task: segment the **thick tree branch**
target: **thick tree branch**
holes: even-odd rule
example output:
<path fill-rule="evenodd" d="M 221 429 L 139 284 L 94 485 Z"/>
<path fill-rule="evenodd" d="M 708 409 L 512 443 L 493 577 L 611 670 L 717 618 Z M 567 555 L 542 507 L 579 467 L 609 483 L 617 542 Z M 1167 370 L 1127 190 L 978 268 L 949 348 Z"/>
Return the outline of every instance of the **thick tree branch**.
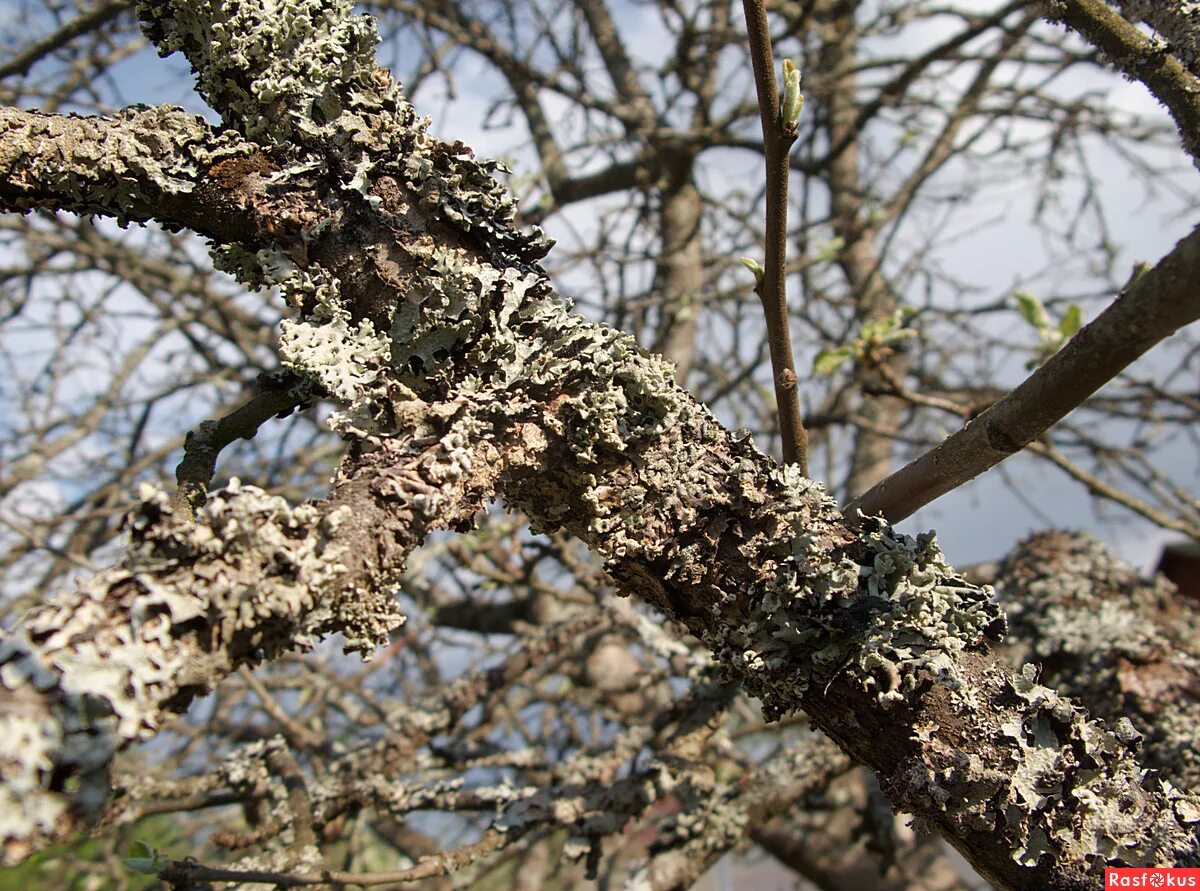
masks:
<path fill-rule="evenodd" d="M 703 638 L 722 667 L 776 716 L 801 708 L 851 756 L 875 770 L 891 801 L 943 833 L 985 876 L 1002 888 L 1076 889 L 1097 885 L 1105 862 L 1197 864 L 1198 801 L 1144 773 L 1132 739 L 1100 726 L 1025 671 L 1015 674 L 988 651 L 1004 626 L 988 590 L 973 586 L 947 565 L 932 536 L 908 539 L 875 520 L 851 528 L 818 484 L 768 459 L 675 385 L 669 364 L 638 350 L 630 337 L 567 312 L 534 264 L 546 248 L 540 237 L 514 231 L 512 202 L 466 150 L 430 139 L 392 81 L 373 64 L 373 28 L 344 2 L 297 0 L 264 16 L 255 4 L 223 5 L 224 29 L 205 29 L 215 12 L 208 2 L 177 0 L 142 5 L 158 44 L 187 52 L 205 94 L 232 128 L 275 152 L 277 175 L 245 213 L 271 214 L 221 250 L 222 263 L 248 284 L 277 284 L 300 313 L 280 334 L 286 365 L 317 380 L 344 408 L 332 422 L 353 444 L 344 475 L 362 494 L 349 511 L 292 508 L 261 496 L 221 501 L 222 509 L 249 514 L 240 539 L 218 524 L 182 528 L 158 500 L 130 562 L 42 612 L 5 643 L 3 682 L 12 700 L 67 710 L 64 717 L 35 724 L 55 738 L 3 776 L 11 802 L 35 789 L 49 819 L 6 836 L 11 856 L 67 825 L 58 763 L 90 779 L 82 806 L 97 799 L 105 751 L 84 762 L 71 732 L 80 715 L 143 737 L 194 689 L 164 697 L 160 673 L 130 674 L 103 709 L 83 708 L 73 690 L 102 627 L 113 650 L 129 644 L 157 667 L 192 653 L 175 642 L 190 635 L 236 641 L 213 650 L 219 669 L 341 625 L 381 632 L 394 612 L 379 586 L 432 523 L 464 521 L 492 485 L 539 530 L 568 529 L 606 559 L 611 577 Z M 321 561 L 296 597 L 283 584 L 340 534 L 345 524 L 364 524 L 369 545 Z M 243 615 L 260 615 L 254 595 L 283 604 L 279 622 L 245 640 Z M 221 556 L 232 538 L 251 579 L 228 575 Z M 91 622 L 79 637 L 60 630 L 68 622 Z"/>
<path fill-rule="evenodd" d="M 1035 661 L 1044 666 L 1043 681 L 1086 704 L 1090 711 L 1116 728 L 1128 721 L 1143 738 L 1141 760 L 1176 786 L 1192 790 L 1200 784 L 1200 755 L 1194 743 L 1200 730 L 1200 623 L 1192 604 L 1164 578 L 1142 579 L 1132 568 L 1113 557 L 1099 542 L 1078 534 L 1050 531 L 1027 538 L 1002 562 L 995 584 L 1013 625 L 1009 651 L 1016 662 Z"/>
<path fill-rule="evenodd" d="M 1022 384 L 933 449 L 911 462 L 846 507 L 849 514 L 881 515 L 896 523 L 1019 451 L 1069 413 L 1132 362 L 1179 329 L 1200 317 L 1200 226 L 1154 266 L 1131 282 L 1117 299 Z"/>
<path fill-rule="evenodd" d="M 217 134 L 203 118 L 169 107 L 134 108 L 103 118 L 45 114 L 0 106 L 0 206 L 14 212 L 41 208 L 116 217 L 123 222 L 156 221 L 169 228 L 185 228 L 232 241 L 255 236 L 252 220 L 227 193 L 228 187 L 253 175 L 269 173 L 273 169 L 256 147 L 229 132 Z"/>
<path fill-rule="evenodd" d="M 1162 44 L 1153 41 L 1102 0 L 1048 0 L 1044 3 L 1046 19 L 1065 24 L 1103 52 L 1112 66 L 1130 79 L 1140 81 L 1168 109 L 1179 131 L 1183 146 L 1196 166 L 1200 168 L 1200 78 L 1192 72 Z M 1154 18 L 1168 28 L 1169 13 L 1159 13 Z M 1153 4 L 1164 8 L 1175 5 L 1172 1 Z M 1191 37 L 1194 52 L 1195 30 L 1193 26 Z"/>

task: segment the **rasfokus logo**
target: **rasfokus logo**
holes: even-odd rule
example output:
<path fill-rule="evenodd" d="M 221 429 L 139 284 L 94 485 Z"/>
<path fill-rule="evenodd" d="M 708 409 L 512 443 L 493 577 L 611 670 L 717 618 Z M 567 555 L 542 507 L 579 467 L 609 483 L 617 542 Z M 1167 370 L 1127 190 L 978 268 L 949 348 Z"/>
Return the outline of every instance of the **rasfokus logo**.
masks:
<path fill-rule="evenodd" d="M 1200 889 L 1200 868 L 1105 868 L 1105 889 L 1159 889 L 1192 888 Z"/>

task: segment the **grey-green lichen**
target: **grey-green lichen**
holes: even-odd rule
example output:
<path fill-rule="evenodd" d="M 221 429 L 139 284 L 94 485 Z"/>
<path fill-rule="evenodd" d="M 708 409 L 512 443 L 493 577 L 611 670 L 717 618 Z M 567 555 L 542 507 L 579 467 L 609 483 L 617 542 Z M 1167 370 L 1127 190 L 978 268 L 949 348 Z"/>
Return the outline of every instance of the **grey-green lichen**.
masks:
<path fill-rule="evenodd" d="M 122 223 L 132 220 L 144 221 L 161 215 L 164 203 L 188 196 L 211 167 L 221 161 L 248 155 L 254 147 L 233 133 L 215 134 L 203 118 L 169 107 L 136 106 L 107 117 L 84 118 L 71 115 L 51 115 L 11 108 L 0 108 L 0 160 L 9 190 L 24 192 L 27 197 L 13 196 L 15 206 L 69 209 L 75 213 L 113 215 Z"/>
<path fill-rule="evenodd" d="M 209 2 L 142 3 L 139 11 L 150 37 L 164 54 L 181 50 L 193 65 L 200 91 L 233 129 L 268 148 L 274 163 L 273 189 L 312 188 L 317 181 L 339 183 L 341 192 L 329 199 L 324 216 L 294 220 L 290 235 L 282 225 L 277 245 L 219 245 L 216 262 L 251 287 L 276 286 L 303 317 L 283 324 L 280 341 L 285 364 L 310 376 L 341 404 L 332 425 L 349 436 L 387 434 L 396 430 L 395 405 L 412 399 L 409 382 L 428 385 L 438 363 L 480 335 L 479 313 L 498 291 L 510 314 L 525 306 L 524 293 L 542 278 L 529 268 L 550 246 L 539 232 L 522 233 L 514 226 L 515 206 L 508 191 L 492 176 L 496 166 L 474 162 L 469 149 L 431 138 L 395 83 L 374 61 L 375 24 L 368 16 L 352 16 L 352 3 L 300 0 L 285 4 L 246 2 L 229 7 Z M 397 265 L 406 267 L 415 255 L 422 268 L 391 319 L 360 319 L 346 303 L 337 274 L 309 257 L 307 247 L 329 236 L 334 221 L 349 213 L 366 215 L 378 227 L 424 231 L 436 222 L 464 235 L 487 253 L 490 263 L 466 262 L 467 251 L 406 245 Z M 514 360 L 503 373 L 517 378 L 528 344 L 511 337 L 507 345 Z M 376 187 L 402 187 L 404 200 L 390 200 L 385 208 Z M 394 265 L 391 257 L 379 256 L 376 263 Z"/>
<path fill-rule="evenodd" d="M 0 639 L 0 694 L 25 706 L 0 710 L 0 738 L 24 743 L 0 758 L 0 825 L 7 860 L 20 859 L 38 839 L 64 837 L 79 818 L 94 819 L 107 794 L 107 767 L 113 753 L 128 743 L 145 739 L 234 667 L 311 646 L 319 635 L 342 630 L 351 649 L 375 649 L 402 620 L 390 591 L 344 590 L 336 531 L 346 518 L 346 508 L 324 513 L 312 505 L 290 506 L 283 500 L 235 481 L 212 497 L 198 523 L 177 515 L 166 492 L 144 486 L 141 504 L 129 519 L 130 546 L 119 564 L 29 614 L 17 632 Z"/>
<path fill-rule="evenodd" d="M 970 729 L 977 737 L 965 752 L 931 726 L 924 729 L 925 770 L 914 764 L 905 776 L 893 779 L 890 792 L 903 802 L 917 796 L 936 801 L 947 819 L 971 832 L 998 833 L 1010 842 L 1013 860 L 1023 866 L 1034 868 L 1045 855 L 1058 862 L 1078 864 L 1081 873 L 1097 877 L 1108 861 L 1134 865 L 1193 865 L 1200 862 L 1196 833 L 1200 825 L 1200 800 L 1142 768 L 1136 758 L 1138 736 L 1127 721 L 1118 721 L 1111 729 L 1092 719 L 1077 705 L 1037 682 L 1037 670 L 1026 665 L 1020 673 L 990 672 L 979 692 L 987 697 L 979 704 L 957 703 L 961 712 L 999 717 L 999 724 L 981 723 Z"/>
<path fill-rule="evenodd" d="M 254 142 L 294 152 L 298 170 L 329 165 L 345 191 L 359 195 L 373 208 L 379 205 L 371 183 L 387 175 L 411 189 L 420 208 L 510 259 L 528 264 L 543 256 L 550 245 L 538 232 L 523 234 L 514 227 L 515 206 L 508 191 L 493 177 L 498 165 L 475 163 L 468 148 L 432 139 L 387 71 L 376 67 L 373 51 L 378 41 L 375 23 L 368 15 L 353 16 L 349 0 L 293 0 L 285 4 L 256 0 L 231 5 L 202 0 L 139 3 L 138 10 L 148 35 L 163 55 L 183 51 L 196 73 L 198 89 L 229 126 Z"/>
<path fill-rule="evenodd" d="M 282 143 L 298 135 L 321 136 L 329 133 L 328 124 L 339 119 L 356 86 L 355 75 L 372 70 L 377 35 L 371 18 L 350 15 L 351 3 L 316 0 L 292 0 L 284 5 L 266 0 L 246 0 L 235 4 L 204 2 L 171 3 L 142 2 L 138 9 L 149 37 L 163 56 L 180 50 L 190 59 L 197 77 L 197 89 L 210 105 L 224 116 L 226 125 L 240 130 L 252 139 L 272 138 Z M 366 121 L 359 121 L 361 129 L 371 132 Z"/>
<path fill-rule="evenodd" d="M 883 525 L 862 535 L 857 551 L 836 557 L 813 547 L 810 531 L 797 529 L 772 579 L 755 592 L 755 606 L 745 627 L 725 640 L 731 663 L 772 680 L 761 692 L 769 715 L 796 707 L 793 697 L 806 691 L 808 684 L 843 670 L 863 678 L 882 706 L 906 699 L 918 685 L 931 677 L 952 687 L 960 687 L 957 658 L 964 651 L 1000 637 L 1004 620 L 990 600 L 991 590 L 967 583 L 947 564 L 932 532 L 912 538 Z M 791 666 L 789 682 L 780 690 L 777 671 Z"/>
<path fill-rule="evenodd" d="M 546 427 L 558 439 L 556 464 L 509 482 L 504 492 L 542 527 L 566 526 L 608 558 L 608 569 L 626 590 L 637 593 L 685 623 L 711 646 L 718 662 L 761 699 L 768 717 L 817 706 L 831 683 L 859 698 L 860 721 L 881 721 L 880 713 L 893 712 L 899 722 L 915 719 L 910 736 L 896 741 L 908 754 L 886 781 L 893 799 L 967 839 L 975 832 L 1006 839 L 1015 865 L 1036 866 L 1044 853 L 1091 875 L 1108 860 L 1131 863 L 1195 862 L 1197 800 L 1146 774 L 1136 759 L 1136 736 L 1124 725 L 1110 731 L 1027 674 L 1014 675 L 987 666 L 986 648 L 1000 639 L 1006 625 L 989 588 L 972 585 L 948 565 L 932 534 L 908 537 L 869 517 L 851 537 L 820 485 L 765 460 L 748 441 L 728 437 L 705 410 L 671 387 L 656 388 L 665 365 L 631 350 L 615 351 L 608 332 L 596 325 L 579 331 L 548 318 L 538 333 L 553 329 L 575 346 L 559 354 L 552 339 L 544 355 L 578 355 L 580 344 L 604 344 L 616 367 L 603 363 L 595 381 L 565 373 L 548 389 L 557 395 Z M 590 450 L 577 447 L 570 434 L 580 406 L 596 406 Z M 949 729 L 957 724 L 972 728 L 969 745 Z M 655 392 L 637 406 L 621 394 Z"/>
<path fill-rule="evenodd" d="M 199 74 L 201 88 L 231 127 L 269 148 L 281 171 L 277 187 L 319 181 L 330 209 L 378 230 L 390 226 L 405 246 L 368 245 L 375 271 L 390 262 L 408 295 L 384 325 L 367 324 L 341 302 L 352 283 L 314 260 L 329 228 L 307 220 L 304 239 L 234 247 L 245 281 L 276 282 L 305 314 L 285 333 L 287 361 L 322 382 L 348 407 L 343 428 L 366 440 L 400 431 L 416 399 L 433 399 L 464 415 L 439 481 L 470 473 L 469 446 L 519 422 L 528 428 L 528 460 L 505 467 L 500 489 L 540 529 L 569 528 L 605 556 L 614 578 L 701 634 L 723 664 L 761 698 L 770 715 L 821 702 L 820 693 L 836 682 L 863 719 L 913 719 L 902 771 L 887 779 L 894 796 L 958 831 L 1002 836 L 1020 863 L 1037 862 L 1041 848 L 1080 861 L 1113 855 L 1135 862 L 1194 861 L 1193 801 L 1141 775 L 1127 738 L 1094 725 L 1031 677 L 988 670 L 982 681 L 970 659 L 1000 634 L 1002 623 L 987 591 L 968 584 L 948 567 L 931 536 L 908 538 L 872 521 L 852 535 L 819 485 L 769 463 L 750 443 L 729 437 L 706 410 L 673 385 L 670 365 L 640 352 L 628 337 L 570 315 L 531 265 L 546 250 L 544 240 L 515 231 L 512 201 L 466 149 L 432 140 L 393 82 L 373 64 L 374 29 L 343 0 L 242 3 L 220 16 L 219 3 L 171 1 L 141 4 L 150 35 L 164 51 L 183 50 Z M 975 739 L 950 739 L 923 709 L 923 697 L 943 703 L 945 722 L 991 721 Z M 265 617 L 287 623 L 305 595 L 267 585 Z M 254 626 L 252 654 L 273 652 L 263 642 L 294 638 Z M 1141 824 L 1120 820 L 1114 811 L 1141 815 Z M 856 754 L 878 755 L 860 740 Z M 195 558 L 197 542 L 181 549 Z"/>
<path fill-rule="evenodd" d="M 1124 717 L 1142 737 L 1142 761 L 1181 788 L 1200 787 L 1200 756 L 1195 745 L 1200 718 L 1200 621 L 1171 584 L 1162 578 L 1144 579 L 1089 536 L 1050 530 L 1025 539 L 1004 561 L 996 583 L 1015 630 L 1007 649 L 1014 662 L 1036 662 L 1045 665 L 1044 681 L 1087 706 L 1092 714 L 1113 723 Z"/>

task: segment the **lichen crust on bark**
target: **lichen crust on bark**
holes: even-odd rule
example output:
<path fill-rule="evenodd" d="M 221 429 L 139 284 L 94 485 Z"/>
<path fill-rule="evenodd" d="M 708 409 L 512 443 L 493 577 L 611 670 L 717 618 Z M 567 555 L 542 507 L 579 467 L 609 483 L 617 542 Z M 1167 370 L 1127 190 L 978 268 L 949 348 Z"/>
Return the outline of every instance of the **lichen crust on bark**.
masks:
<path fill-rule="evenodd" d="M 373 649 L 404 619 L 389 592 L 344 591 L 340 546 L 330 544 L 346 511 L 321 512 L 309 504 L 291 508 L 284 500 L 235 481 L 214 496 L 198 523 L 177 513 L 167 493 L 145 485 L 140 506 L 128 519 L 130 546 L 120 563 L 30 613 L 17 632 L 0 640 L 0 738 L 21 742 L 0 759 L 0 795 L 6 799 L 0 831 L 7 860 L 20 859 L 36 839 L 60 839 L 97 815 L 107 793 L 107 768 L 113 753 L 129 742 L 148 739 L 169 719 L 236 666 L 278 657 L 285 650 L 310 647 L 321 634 L 342 631 L 352 649 Z"/>

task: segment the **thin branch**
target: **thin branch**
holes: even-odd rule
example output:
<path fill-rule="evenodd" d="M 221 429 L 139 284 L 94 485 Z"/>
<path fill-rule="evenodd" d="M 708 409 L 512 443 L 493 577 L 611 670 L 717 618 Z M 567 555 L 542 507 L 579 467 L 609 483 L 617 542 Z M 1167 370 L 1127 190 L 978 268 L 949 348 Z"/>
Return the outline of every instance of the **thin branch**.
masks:
<path fill-rule="evenodd" d="M 1112 485 L 1092 474 L 1070 460 L 1051 444 L 1034 441 L 1026 447 L 1033 453 L 1049 461 L 1086 487 L 1093 496 L 1111 501 L 1124 507 L 1163 528 L 1175 531 L 1200 541 L 1200 527 L 1183 519 L 1171 516 L 1154 508 L 1149 504 Z"/>
<path fill-rule="evenodd" d="M 1200 18 L 1194 4 L 1163 2 L 1159 0 L 1117 0 L 1117 4 L 1128 19 L 1140 20 L 1152 28 L 1170 43 L 1170 51 L 1195 75 L 1200 76 Z"/>
<path fill-rule="evenodd" d="M 351 885 L 365 887 L 412 882 L 456 872 L 478 859 L 503 847 L 511 838 L 504 831 L 490 830 L 475 844 L 446 853 L 440 853 L 423 858 L 413 866 L 400 871 L 371 873 L 359 873 L 325 870 L 313 875 L 256 870 L 223 869 L 207 867 L 193 860 L 173 861 L 158 873 L 159 878 L 176 889 L 193 888 L 200 882 L 231 883 L 259 883 L 270 884 L 277 888 Z"/>
<path fill-rule="evenodd" d="M 178 485 L 177 503 L 193 513 L 204 505 L 220 451 L 239 439 L 252 439 L 261 426 L 273 417 L 284 417 L 313 398 L 313 386 L 310 380 L 287 373 L 281 375 L 263 375 L 260 380 L 262 388 L 250 401 L 217 421 L 206 421 L 187 435 L 184 445 L 184 456 L 175 470 Z"/>
<path fill-rule="evenodd" d="M 1134 280 L 1100 316 L 1081 330 L 1069 343 L 1019 386 L 951 436 L 846 506 L 847 514 L 880 515 L 895 523 L 1021 450 L 1159 342 L 1200 317 L 1200 291 L 1195 284 L 1200 274 L 1200 227 L 1196 228 L 1153 268 Z"/>
<path fill-rule="evenodd" d="M 65 45 L 78 36 L 100 28 L 115 18 L 123 11 L 132 7 L 130 0 L 106 0 L 91 10 L 73 19 L 42 39 L 32 44 L 0 66 L 0 79 L 16 75 L 24 75 L 41 59 Z"/>
<path fill-rule="evenodd" d="M 755 288 L 764 307 L 779 419 L 784 463 L 798 465 L 804 475 L 808 476 L 808 437 L 802 421 L 798 400 L 797 381 L 790 338 L 786 291 L 787 201 L 790 149 L 796 138 L 795 126 L 785 127 L 781 119 L 781 109 L 774 71 L 775 64 L 763 0 L 743 0 L 763 134 L 766 172 L 765 266 Z"/>

